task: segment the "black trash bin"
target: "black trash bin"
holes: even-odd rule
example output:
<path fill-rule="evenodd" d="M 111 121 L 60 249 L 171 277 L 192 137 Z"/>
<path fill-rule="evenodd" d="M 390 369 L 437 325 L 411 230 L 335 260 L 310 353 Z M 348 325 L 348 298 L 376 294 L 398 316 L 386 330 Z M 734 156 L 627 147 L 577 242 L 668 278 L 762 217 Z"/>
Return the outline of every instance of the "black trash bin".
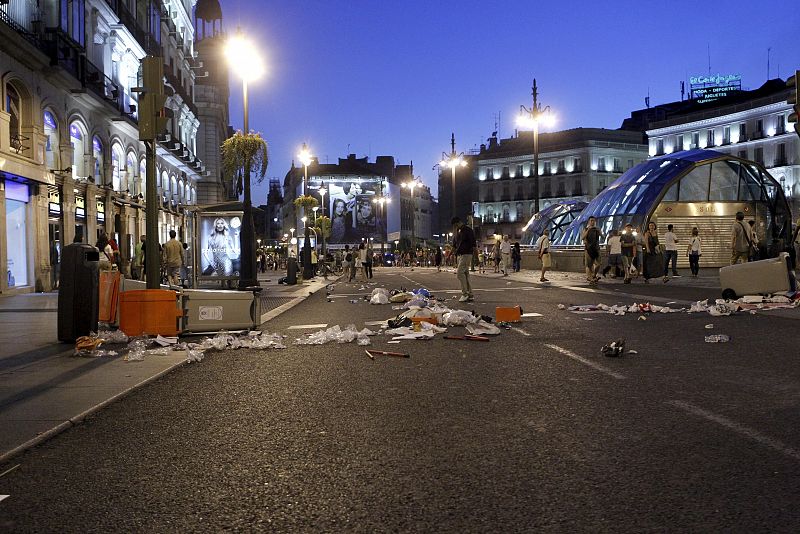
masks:
<path fill-rule="evenodd" d="M 65 342 L 74 342 L 79 336 L 84 336 L 97 331 L 98 326 L 99 296 L 99 250 L 88 244 L 74 243 L 62 248 L 58 304 L 58 319 L 57 323 L 58 339 Z"/>
<path fill-rule="evenodd" d="M 296 258 L 290 257 L 287 261 L 287 268 L 286 285 L 293 285 L 297 284 L 297 279 L 298 267 Z"/>

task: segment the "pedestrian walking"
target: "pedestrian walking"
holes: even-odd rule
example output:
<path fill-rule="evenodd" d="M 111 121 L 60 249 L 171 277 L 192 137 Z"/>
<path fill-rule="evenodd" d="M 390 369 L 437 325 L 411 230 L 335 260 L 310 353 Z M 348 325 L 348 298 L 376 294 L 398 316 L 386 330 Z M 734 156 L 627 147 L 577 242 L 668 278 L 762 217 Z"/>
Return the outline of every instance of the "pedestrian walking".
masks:
<path fill-rule="evenodd" d="M 442 257 L 442 251 L 441 247 L 437 245 L 434 258 L 436 267 L 437 267 L 437 271 L 441 271 Z"/>
<path fill-rule="evenodd" d="M 758 235 L 756 229 L 756 224 L 755 220 L 751 220 L 748 222 L 749 228 L 750 246 L 749 257 L 749 261 L 755 261 L 759 260 L 761 256 Z"/>
<path fill-rule="evenodd" d="M 313 277 L 317 275 L 318 263 L 318 256 L 315 248 L 311 248 L 311 263 Z"/>
<path fill-rule="evenodd" d="M 487 253 L 485 249 L 481 249 L 478 253 L 478 268 L 480 273 L 485 273 L 486 259 Z"/>
<path fill-rule="evenodd" d="M 365 274 L 368 279 L 373 279 L 374 252 L 370 243 L 366 244 L 366 253 Z"/>
<path fill-rule="evenodd" d="M 521 269 L 521 253 L 520 244 L 517 242 L 515 242 L 512 247 L 511 255 L 513 271 L 518 273 Z"/>
<path fill-rule="evenodd" d="M 614 278 L 617 276 L 617 272 L 623 265 L 621 243 L 621 237 L 616 229 L 612 231 L 607 243 L 607 264 L 602 271 L 603 278 L 613 269 L 611 276 Z"/>
<path fill-rule="evenodd" d="M 664 282 L 668 282 L 669 269 L 671 264 L 673 277 L 680 277 L 677 270 L 677 248 L 678 240 L 676 235 L 673 231 L 674 227 L 672 224 L 668 224 L 664 239 L 665 243 L 664 244 Z"/>
<path fill-rule="evenodd" d="M 137 280 L 143 280 L 144 278 L 143 274 L 144 264 L 143 257 L 144 259 L 144 249 L 145 235 L 140 235 L 140 241 L 134 246 L 134 257 L 132 273 L 132 277 Z"/>
<path fill-rule="evenodd" d="M 733 265 L 741 262 L 746 264 L 750 255 L 751 244 L 748 227 L 744 223 L 744 212 L 736 212 L 736 219 L 732 225 L 731 236 L 731 259 L 730 264 Z"/>
<path fill-rule="evenodd" d="M 343 260 L 342 264 L 343 266 L 343 274 L 345 278 L 348 282 L 352 281 L 354 277 L 354 256 L 350 249 L 349 245 L 345 245 Z"/>
<path fill-rule="evenodd" d="M 645 283 L 649 283 L 649 279 L 659 276 L 663 268 L 663 255 L 661 250 L 657 233 L 657 225 L 653 222 L 649 222 L 647 229 L 644 235 L 644 241 L 645 245 L 643 267 L 643 274 Z"/>
<path fill-rule="evenodd" d="M 366 271 L 367 257 L 367 253 L 365 245 L 361 243 L 358 249 L 358 257 L 357 261 L 359 262 L 359 271 L 361 274 L 364 281 L 368 280 L 367 279 Z"/>
<path fill-rule="evenodd" d="M 699 236 L 699 231 L 697 227 L 693 227 L 691 237 L 687 250 L 687 255 L 689 260 L 690 268 L 692 276 L 696 278 L 699 273 L 699 259 L 701 255 L 701 240 Z"/>
<path fill-rule="evenodd" d="M 584 257 L 587 277 L 587 281 L 593 284 L 597 283 L 600 279 L 597 275 L 599 269 L 600 255 L 600 248 L 601 234 L 599 230 L 596 226 L 596 217 L 590 216 L 587 222 L 587 226 L 582 233 L 582 240 L 584 244 Z"/>
<path fill-rule="evenodd" d="M 636 241 L 636 237 L 632 225 L 627 223 L 620 237 L 620 242 L 621 256 L 624 273 L 624 284 L 630 284 L 631 282 L 633 268 L 633 263 L 636 256 L 638 247 Z"/>
<path fill-rule="evenodd" d="M 495 241 L 492 249 L 491 256 L 492 260 L 494 264 L 494 273 L 498 273 L 501 259 L 500 249 L 500 245 L 499 241 Z"/>
<path fill-rule="evenodd" d="M 458 302 L 465 302 L 472 301 L 474 297 L 469 278 L 469 273 L 470 265 L 476 245 L 475 235 L 471 228 L 462 222 L 458 217 L 454 217 L 450 222 L 454 227 L 454 238 L 453 245 L 457 260 L 456 273 L 461 286 L 461 296 Z"/>
<path fill-rule="evenodd" d="M 545 228 L 542 235 L 537 241 L 537 250 L 538 256 L 541 262 L 541 271 L 540 282 L 550 282 L 545 276 L 546 272 L 551 266 L 550 244 L 549 233 L 549 229 Z"/>
<path fill-rule="evenodd" d="M 170 285 L 176 286 L 180 285 L 180 270 L 183 263 L 183 245 L 176 238 L 177 234 L 175 230 L 170 230 L 169 234 L 170 238 L 164 246 L 163 251 L 163 257 L 168 281 Z"/>
<path fill-rule="evenodd" d="M 502 267 L 503 276 L 508 276 L 511 264 L 511 244 L 509 240 L 509 236 L 507 234 L 502 236 L 502 240 L 500 244 L 500 250 L 502 261 L 501 265 Z"/>
<path fill-rule="evenodd" d="M 107 234 L 103 231 L 101 231 L 96 244 L 96 248 L 100 251 L 99 268 L 100 271 L 111 271 L 112 267 L 115 263 L 114 261 L 115 257 L 113 249 L 109 243 Z"/>

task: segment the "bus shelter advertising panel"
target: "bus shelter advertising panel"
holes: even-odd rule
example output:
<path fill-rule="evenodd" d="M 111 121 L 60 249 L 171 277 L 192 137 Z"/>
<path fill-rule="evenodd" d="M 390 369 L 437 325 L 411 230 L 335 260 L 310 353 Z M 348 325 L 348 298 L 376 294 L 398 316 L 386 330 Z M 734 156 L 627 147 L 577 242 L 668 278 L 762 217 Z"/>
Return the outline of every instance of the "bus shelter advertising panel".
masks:
<path fill-rule="evenodd" d="M 225 212 L 223 213 L 200 213 L 197 217 L 197 230 L 196 234 L 199 245 L 198 264 L 198 279 L 203 280 L 239 279 L 241 264 L 241 249 L 240 238 L 243 212 Z"/>

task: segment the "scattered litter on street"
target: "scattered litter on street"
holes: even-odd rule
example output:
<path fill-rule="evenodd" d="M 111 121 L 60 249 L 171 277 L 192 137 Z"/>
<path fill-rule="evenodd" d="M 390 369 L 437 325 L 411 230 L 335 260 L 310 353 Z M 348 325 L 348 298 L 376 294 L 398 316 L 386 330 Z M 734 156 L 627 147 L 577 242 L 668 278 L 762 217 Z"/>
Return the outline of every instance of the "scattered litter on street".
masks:
<path fill-rule="evenodd" d="M 619 339 L 609 343 L 601 348 L 601 352 L 604 356 L 611 357 L 616 357 L 624 354 L 625 350 L 625 339 Z"/>
<path fill-rule="evenodd" d="M 120 330 L 102 330 L 97 333 L 96 337 L 102 339 L 105 343 L 110 344 L 123 344 L 129 342 L 129 338 L 125 333 Z"/>
<path fill-rule="evenodd" d="M 325 330 L 321 330 L 308 335 L 302 338 L 297 338 L 294 343 L 296 345 L 320 345 L 332 342 L 341 343 L 351 343 L 355 341 L 360 345 L 370 345 L 369 336 L 375 335 L 376 333 L 366 328 L 360 331 L 357 330 L 355 325 L 347 325 L 343 330 L 340 326 L 335 325 Z"/>
<path fill-rule="evenodd" d="M 474 335 L 466 335 L 462 336 L 444 336 L 443 339 L 452 340 L 457 340 L 478 341 L 483 341 L 487 342 L 490 341 L 490 338 L 482 336 Z"/>
<path fill-rule="evenodd" d="M 369 356 L 374 360 L 374 355 L 381 355 L 397 357 L 410 358 L 410 354 L 406 353 L 374 350 L 367 349 L 366 351 Z"/>
<path fill-rule="evenodd" d="M 638 351 L 634 350 L 630 350 L 629 349 L 628 354 L 633 355 L 637 355 L 638 353 Z"/>
<path fill-rule="evenodd" d="M 722 334 L 718 334 L 716 335 L 709 335 L 705 336 L 705 343 L 724 343 L 730 341 L 730 336 Z"/>
<path fill-rule="evenodd" d="M 714 325 L 712 324 L 706 324 L 704 328 L 709 330 L 714 328 Z"/>
<path fill-rule="evenodd" d="M 177 344 L 179 338 L 175 337 L 166 337 L 159 335 L 155 338 L 155 342 L 161 346 L 164 347 L 172 345 Z"/>

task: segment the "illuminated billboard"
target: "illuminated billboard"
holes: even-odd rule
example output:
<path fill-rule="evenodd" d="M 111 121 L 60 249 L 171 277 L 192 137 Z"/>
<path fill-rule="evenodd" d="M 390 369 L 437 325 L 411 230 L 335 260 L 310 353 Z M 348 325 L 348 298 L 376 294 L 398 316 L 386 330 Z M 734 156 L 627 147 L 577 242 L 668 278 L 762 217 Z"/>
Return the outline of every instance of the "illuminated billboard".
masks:
<path fill-rule="evenodd" d="M 199 274 L 198 279 L 238 279 L 241 265 L 241 253 L 240 240 L 242 212 L 226 212 L 222 213 L 206 213 L 198 214 L 198 229 L 197 233 L 200 253 L 198 258 Z"/>
<path fill-rule="evenodd" d="M 357 243 L 370 238 L 377 242 L 385 242 L 387 234 L 386 226 L 388 206 L 374 202 L 379 198 L 388 196 L 389 188 L 385 181 L 377 177 L 373 179 L 349 179 L 345 177 L 336 177 L 331 180 L 317 183 L 316 189 L 321 185 L 327 189 L 327 194 L 323 197 L 325 202 L 324 213 L 331 218 L 331 234 L 327 242 L 334 244 Z M 320 197 L 316 190 L 311 190 L 311 194 L 319 199 Z"/>

